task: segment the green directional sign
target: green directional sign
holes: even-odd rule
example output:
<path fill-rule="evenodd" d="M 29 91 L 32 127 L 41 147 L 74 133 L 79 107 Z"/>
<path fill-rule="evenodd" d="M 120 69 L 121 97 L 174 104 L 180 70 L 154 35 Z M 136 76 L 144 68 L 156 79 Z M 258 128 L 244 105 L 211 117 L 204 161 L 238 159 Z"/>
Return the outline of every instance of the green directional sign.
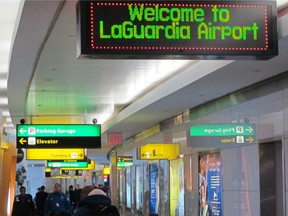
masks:
<path fill-rule="evenodd" d="M 76 124 L 70 125 L 60 124 L 58 125 L 17 125 L 17 136 L 26 137 L 32 137 L 30 136 L 37 137 L 72 137 L 70 136 L 77 137 L 87 137 L 100 136 L 101 132 L 100 125 L 81 125 Z"/>
<path fill-rule="evenodd" d="M 72 124 L 46 124 L 48 125 L 40 124 L 31 124 L 27 125 L 17 125 L 17 148 L 101 148 L 101 125 L 91 124 L 92 125 Z"/>
<path fill-rule="evenodd" d="M 60 162 L 55 161 L 51 162 L 47 162 L 48 169 L 49 168 L 87 168 L 88 166 L 88 162 Z"/>
<path fill-rule="evenodd" d="M 130 166 L 133 166 L 133 157 L 131 156 L 118 156 L 117 159 L 117 168 L 120 169 Z"/>
<path fill-rule="evenodd" d="M 255 125 L 253 124 L 202 124 L 204 125 L 200 125 L 192 126 L 190 129 L 190 136 L 219 136 L 223 137 L 228 136 L 254 136 L 255 134 Z"/>

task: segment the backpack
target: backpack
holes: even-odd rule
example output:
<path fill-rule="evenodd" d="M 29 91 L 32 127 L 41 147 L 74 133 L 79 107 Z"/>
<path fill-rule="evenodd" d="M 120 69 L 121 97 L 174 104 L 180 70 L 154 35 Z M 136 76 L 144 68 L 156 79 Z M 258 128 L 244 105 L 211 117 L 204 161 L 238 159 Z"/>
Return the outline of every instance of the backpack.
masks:
<path fill-rule="evenodd" d="M 99 204 L 95 206 L 95 204 L 91 209 L 90 207 L 90 212 L 89 216 L 120 216 L 119 212 L 116 206 L 110 205 L 103 205 Z"/>

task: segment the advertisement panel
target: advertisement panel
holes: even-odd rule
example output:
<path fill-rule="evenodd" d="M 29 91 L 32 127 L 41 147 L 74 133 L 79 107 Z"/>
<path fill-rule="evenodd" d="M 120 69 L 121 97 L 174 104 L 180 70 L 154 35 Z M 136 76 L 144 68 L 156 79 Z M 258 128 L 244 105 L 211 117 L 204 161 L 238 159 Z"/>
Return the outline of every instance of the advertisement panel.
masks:
<path fill-rule="evenodd" d="M 143 204 L 143 167 L 141 166 L 137 166 L 136 169 L 136 209 L 138 210 L 142 210 Z"/>
<path fill-rule="evenodd" d="M 154 163 L 156 164 L 150 164 L 149 170 L 150 188 L 150 214 L 153 215 L 158 215 L 159 199 L 159 177 L 158 168 L 158 164 Z"/>
<path fill-rule="evenodd" d="M 126 207 L 131 208 L 132 208 L 131 190 L 132 186 L 131 181 L 131 170 L 132 169 L 128 168 L 126 170 Z"/>
<path fill-rule="evenodd" d="M 221 181 L 222 183 L 221 170 L 221 162 L 220 153 L 219 152 L 215 153 L 204 154 L 199 157 L 199 196 L 200 200 L 199 213 L 200 216 L 222 216 L 222 188 Z"/>
<path fill-rule="evenodd" d="M 184 163 L 182 159 L 178 159 L 180 160 L 176 160 L 170 161 L 170 216 L 184 216 L 185 212 L 184 201 L 184 195 L 185 191 L 184 190 Z"/>

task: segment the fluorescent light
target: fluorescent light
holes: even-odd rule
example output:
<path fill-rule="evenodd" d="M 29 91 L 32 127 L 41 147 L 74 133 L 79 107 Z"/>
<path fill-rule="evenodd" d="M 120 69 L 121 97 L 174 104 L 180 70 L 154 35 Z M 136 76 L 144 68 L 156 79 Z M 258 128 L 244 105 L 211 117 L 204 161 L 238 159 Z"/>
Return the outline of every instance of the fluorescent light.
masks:
<path fill-rule="evenodd" d="M 0 89 L 7 89 L 7 80 L 5 79 L 6 80 L 0 79 Z"/>
<path fill-rule="evenodd" d="M 6 116 L 10 116 L 10 112 L 8 111 L 2 111 L 2 115 L 8 117 Z"/>
<path fill-rule="evenodd" d="M 8 105 L 8 98 L 6 97 L 0 97 L 0 105 Z"/>

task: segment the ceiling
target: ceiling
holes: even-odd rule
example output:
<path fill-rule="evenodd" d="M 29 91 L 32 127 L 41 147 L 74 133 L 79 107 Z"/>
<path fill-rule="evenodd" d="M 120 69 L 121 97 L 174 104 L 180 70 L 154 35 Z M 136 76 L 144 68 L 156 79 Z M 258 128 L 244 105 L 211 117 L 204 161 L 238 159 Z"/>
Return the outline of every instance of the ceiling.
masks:
<path fill-rule="evenodd" d="M 267 61 L 239 61 L 217 60 L 118 60 L 76 59 L 76 1 L 25 1 L 11 57 L 8 85 L 9 110 L 14 124 L 18 124 L 21 118 L 25 118 L 28 123 L 84 123 L 91 124 L 94 117 L 102 126 L 103 137 L 102 142 L 103 148 L 89 151 L 90 156 L 98 162 L 107 163 L 105 155 L 111 147 L 107 145 L 105 137 L 107 132 L 122 132 L 124 140 L 139 132 L 180 113 L 185 110 L 276 75 L 288 71 L 288 31 L 286 27 L 288 23 L 288 15 L 281 17 L 278 21 L 279 48 L 280 52 L 278 56 Z"/>

